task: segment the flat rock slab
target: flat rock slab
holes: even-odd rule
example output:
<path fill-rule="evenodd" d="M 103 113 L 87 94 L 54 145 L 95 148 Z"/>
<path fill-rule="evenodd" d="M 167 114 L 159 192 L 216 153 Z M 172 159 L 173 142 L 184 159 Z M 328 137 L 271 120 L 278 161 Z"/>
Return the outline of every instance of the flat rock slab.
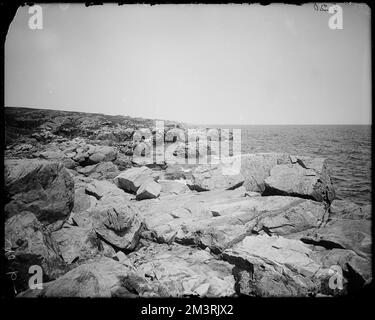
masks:
<path fill-rule="evenodd" d="M 171 245 L 150 243 L 150 245 L 130 254 L 129 258 L 133 263 L 137 271 L 152 281 L 162 285 L 169 296 L 176 297 L 186 296 L 217 297 L 231 296 L 235 294 L 234 287 L 235 282 L 232 273 L 232 265 L 224 261 L 219 260 L 205 250 L 200 250 L 193 248 L 176 244 Z"/>
<path fill-rule="evenodd" d="M 306 276 L 311 276 L 319 270 L 320 266 L 309 257 L 312 253 L 308 246 L 301 241 L 288 239 L 276 236 L 258 235 L 260 236 L 249 236 L 245 238 L 231 249 L 227 249 L 224 253 L 226 255 L 241 256 L 245 258 L 254 256 L 276 264 L 286 265 L 293 270 Z"/>
<path fill-rule="evenodd" d="M 157 200 L 146 200 L 138 205 L 139 210 L 145 221 L 146 227 L 149 231 L 149 236 L 159 242 L 169 243 L 174 241 L 180 243 L 189 245 L 194 244 L 204 247 L 208 247 L 217 254 L 254 232 L 265 231 L 276 234 L 288 234 L 319 226 L 325 214 L 325 209 L 323 204 L 314 201 L 291 197 L 276 196 L 264 197 L 246 197 L 246 190 L 236 189 L 237 190 L 215 191 L 185 194 L 177 196 L 163 197 Z"/>
<path fill-rule="evenodd" d="M 226 172 L 225 167 L 221 166 L 206 166 L 202 165 L 195 169 L 192 175 L 191 185 L 189 185 L 190 188 L 198 191 L 219 190 L 227 190 L 234 189 L 242 185 L 244 181 L 244 178 L 239 171 L 237 172 Z"/>
<path fill-rule="evenodd" d="M 371 256 L 372 239 L 371 234 L 371 222 L 367 220 L 337 219 L 335 219 L 328 222 L 324 227 L 313 230 L 302 237 L 302 240 L 306 242 L 316 243 L 328 248 L 337 248 L 353 250 L 355 252 L 360 256 L 367 258 Z"/>
<path fill-rule="evenodd" d="M 191 192 L 187 185 L 184 181 L 174 180 L 159 180 L 158 183 L 160 184 L 161 188 L 161 196 L 172 195 L 177 195 L 181 194 L 190 193 Z"/>
<path fill-rule="evenodd" d="M 258 232 L 264 231 L 269 234 L 282 235 L 284 236 L 302 232 L 320 227 L 324 222 L 327 217 L 327 210 L 324 204 L 309 200 L 300 199 L 281 209 L 271 210 L 259 216 L 252 230 Z"/>
<path fill-rule="evenodd" d="M 244 239 L 233 247 L 224 251 L 222 255 L 224 259 L 236 265 L 236 269 L 235 276 L 239 293 L 254 296 L 306 296 L 317 293 L 319 287 L 319 281 L 316 275 L 329 274 L 321 269 L 320 265 L 310 258 L 312 252 L 303 242 L 296 240 L 292 240 L 274 236 L 270 237 L 266 235 L 262 236 L 249 236 Z"/>
<path fill-rule="evenodd" d="M 329 219 L 346 219 L 359 220 L 364 219 L 371 220 L 371 205 L 364 206 L 362 207 L 350 201 L 344 200 L 340 200 L 334 199 L 330 206 L 330 212 Z"/>

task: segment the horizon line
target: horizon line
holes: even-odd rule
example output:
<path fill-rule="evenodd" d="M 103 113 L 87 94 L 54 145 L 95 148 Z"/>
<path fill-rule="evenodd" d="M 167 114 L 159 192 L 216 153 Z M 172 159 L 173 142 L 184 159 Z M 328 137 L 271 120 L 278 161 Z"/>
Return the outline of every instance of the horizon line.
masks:
<path fill-rule="evenodd" d="M 214 126 L 218 127 L 223 126 L 371 126 L 373 123 L 336 123 L 338 124 L 330 123 L 327 124 L 323 123 L 316 124 L 306 123 L 299 124 L 293 123 L 284 124 L 286 123 L 274 123 L 248 124 L 250 123 L 244 124 L 235 124 L 231 123 L 227 124 L 211 123 L 200 123 L 186 122 L 181 120 L 161 119 L 153 118 L 142 116 L 133 116 L 122 114 L 109 114 L 101 112 L 74 111 L 70 110 L 58 109 L 51 109 L 51 107 L 42 107 L 20 106 L 5 106 L 4 104 L 4 108 L 23 108 L 45 110 L 71 112 L 81 113 L 88 114 L 100 114 L 110 116 L 120 116 L 134 118 L 134 119 L 139 118 L 149 120 L 157 120 L 177 122 L 184 124 L 187 126 Z"/>

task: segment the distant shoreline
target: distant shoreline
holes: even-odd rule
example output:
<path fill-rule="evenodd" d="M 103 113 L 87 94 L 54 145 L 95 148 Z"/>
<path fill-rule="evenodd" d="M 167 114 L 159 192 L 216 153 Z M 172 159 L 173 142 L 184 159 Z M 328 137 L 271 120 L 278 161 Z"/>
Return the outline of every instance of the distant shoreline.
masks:
<path fill-rule="evenodd" d="M 202 128 L 237 128 L 258 127 L 365 127 L 372 126 L 372 124 L 249 124 L 243 125 L 229 124 L 223 125 L 225 124 L 219 124 L 201 125 L 187 124 L 188 129 L 189 128 L 193 128 L 197 127 Z"/>
<path fill-rule="evenodd" d="M 122 117 L 135 119 L 146 120 L 161 120 L 173 122 L 179 122 L 183 124 L 188 128 L 240 128 L 251 127 L 255 126 L 259 127 L 263 126 L 264 127 L 283 127 L 287 126 L 292 127 L 307 127 L 328 126 L 330 127 L 335 126 L 339 127 L 352 126 L 358 127 L 359 126 L 370 126 L 373 124 L 200 124 L 190 123 L 180 120 L 176 120 L 155 118 L 144 116 L 139 116 L 123 115 L 119 114 L 115 115 L 102 112 L 95 112 L 79 111 L 73 110 L 75 111 L 54 108 L 50 107 L 42 107 L 20 106 L 4 106 L 4 108 L 27 109 L 64 112 L 78 113 L 94 115 L 103 115 L 113 117 Z"/>

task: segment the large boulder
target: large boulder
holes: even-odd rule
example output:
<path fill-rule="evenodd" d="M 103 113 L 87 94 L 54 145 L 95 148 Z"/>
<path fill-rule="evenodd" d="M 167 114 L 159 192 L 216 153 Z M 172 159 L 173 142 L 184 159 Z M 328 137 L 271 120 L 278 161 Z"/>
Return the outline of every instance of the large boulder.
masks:
<path fill-rule="evenodd" d="M 315 159 L 296 157 L 296 163 L 275 165 L 270 171 L 270 176 L 265 179 L 265 194 L 270 195 L 288 195 L 312 199 L 316 201 L 326 202 L 330 203 L 334 199 L 335 195 L 331 181 L 327 171 L 325 159 L 315 158 Z"/>
<path fill-rule="evenodd" d="M 57 231 L 52 232 L 51 236 L 57 245 L 64 261 L 68 264 L 70 264 L 78 260 L 83 261 L 101 254 L 104 253 L 104 247 L 102 241 L 98 239 L 96 233 L 92 229 L 88 228 L 83 228 L 75 226 L 66 226 Z"/>
<path fill-rule="evenodd" d="M 176 244 L 170 245 L 154 243 L 128 255 L 130 260 L 141 275 L 150 279 L 151 283 L 157 283 L 163 286 L 168 295 L 174 297 L 188 296 L 215 297 L 233 296 L 235 294 L 234 287 L 234 279 L 232 273 L 233 266 L 226 262 L 217 259 L 205 250 L 200 250 L 186 246 Z"/>
<path fill-rule="evenodd" d="M 249 191 L 259 192 L 263 192 L 265 188 L 264 180 L 270 175 L 270 170 L 275 166 L 279 164 L 289 163 L 290 159 L 287 154 L 277 153 L 258 153 L 256 154 L 245 154 L 241 155 L 241 167 L 240 171 L 244 178 L 244 184 L 245 188 Z"/>
<path fill-rule="evenodd" d="M 28 290 L 18 295 L 20 297 L 53 297 L 57 298 L 68 297 L 92 298 L 107 297 L 124 297 L 149 296 L 158 296 L 158 288 L 156 285 L 152 286 L 148 285 L 147 280 L 139 276 L 128 266 L 112 259 L 103 257 L 92 260 L 75 268 L 56 280 L 48 283 L 43 283 L 43 290 Z"/>
<path fill-rule="evenodd" d="M 36 265 L 41 267 L 43 272 L 43 280 L 48 281 L 56 278 L 65 272 L 66 268 L 64 261 L 60 257 L 58 248 L 51 237 L 49 233 L 45 232 L 42 224 L 32 212 L 23 212 L 13 216 L 6 221 L 5 226 L 5 245 L 7 258 L 7 267 L 9 272 L 16 272 L 16 277 L 15 290 L 25 290 L 28 286 L 28 281 L 30 276 L 29 267 Z"/>
<path fill-rule="evenodd" d="M 151 179 L 157 181 L 159 177 L 157 173 L 146 167 L 142 166 L 143 167 L 135 167 L 127 170 L 118 175 L 114 180 L 117 186 L 127 192 L 135 194 L 139 188 L 145 181 L 149 181 Z"/>
<path fill-rule="evenodd" d="M 150 178 L 149 179 L 143 182 L 137 191 L 136 195 L 136 199 L 138 200 L 149 199 L 157 198 L 160 194 L 161 189 L 161 185 L 153 180 L 154 179 Z"/>
<path fill-rule="evenodd" d="M 100 201 L 97 206 L 94 207 L 74 215 L 73 219 L 76 224 L 83 228 L 93 228 L 100 237 L 115 247 L 124 250 L 133 250 L 138 244 L 140 234 L 143 228 L 143 222 L 136 207 L 130 203 L 122 202 L 112 202 Z"/>
<path fill-rule="evenodd" d="M 55 230 L 61 227 L 64 222 L 68 217 L 73 207 L 74 199 L 74 183 L 71 177 L 62 164 L 43 160 L 5 160 L 5 187 L 7 203 L 5 209 L 8 216 L 11 216 L 23 211 L 33 212 L 37 218 L 44 226 L 50 230 Z"/>
<path fill-rule="evenodd" d="M 266 235 L 262 236 L 249 236 L 232 248 L 225 250 L 222 255 L 224 259 L 237 266 L 234 272 L 236 280 L 236 288 L 238 293 L 253 296 L 274 296 L 278 297 L 285 296 L 307 296 L 314 295 L 319 291 L 321 279 L 326 279 L 329 273 L 328 270 L 321 269 L 321 265 L 317 263 L 309 256 L 313 253 L 305 244 L 300 241 L 283 238 L 274 236 L 270 237 Z"/>

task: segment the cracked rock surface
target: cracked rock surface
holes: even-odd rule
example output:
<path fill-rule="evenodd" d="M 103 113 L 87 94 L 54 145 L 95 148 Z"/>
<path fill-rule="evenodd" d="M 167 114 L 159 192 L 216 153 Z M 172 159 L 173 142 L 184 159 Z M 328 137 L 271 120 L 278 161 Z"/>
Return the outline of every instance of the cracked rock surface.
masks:
<path fill-rule="evenodd" d="M 198 164 L 159 164 L 147 165 L 133 154 L 140 143 L 152 143 L 152 138 L 137 137 L 137 128 L 152 128 L 152 120 L 47 110 L 6 108 L 7 144 L 5 155 L 5 246 L 7 259 L 6 272 L 18 271 L 17 279 L 12 284 L 19 297 L 202 297 L 245 296 L 265 297 L 306 296 L 336 296 L 356 294 L 372 283 L 371 230 L 371 206 L 359 206 L 344 199 L 335 199 L 335 194 L 325 159 L 277 153 L 243 154 L 212 165 Z M 29 268 L 39 264 L 43 273 L 43 290 L 32 290 L 28 288 Z M 151 130 L 154 140 L 172 143 L 175 139 Z M 165 124 L 180 136 L 184 131 L 182 124 L 170 122 Z"/>

